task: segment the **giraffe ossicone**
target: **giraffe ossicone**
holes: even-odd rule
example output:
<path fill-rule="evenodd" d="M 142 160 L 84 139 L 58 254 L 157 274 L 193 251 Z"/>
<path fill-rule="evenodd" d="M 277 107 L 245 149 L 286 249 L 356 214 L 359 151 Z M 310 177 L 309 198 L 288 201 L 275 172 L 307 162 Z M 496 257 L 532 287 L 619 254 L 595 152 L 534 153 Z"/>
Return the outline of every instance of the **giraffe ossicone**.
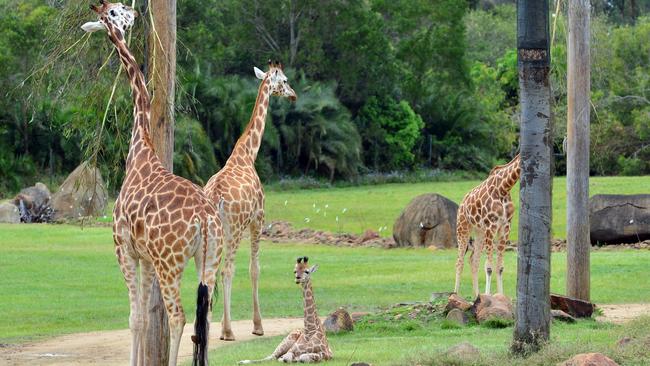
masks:
<path fill-rule="evenodd" d="M 245 360 L 239 361 L 239 364 L 248 364 L 264 362 L 274 360 L 287 363 L 294 362 L 313 363 L 331 359 L 333 355 L 328 343 L 326 333 L 318 315 L 314 298 L 311 281 L 311 276 L 318 270 L 318 265 L 309 266 L 308 257 L 299 257 L 296 262 L 294 269 L 295 279 L 296 284 L 301 285 L 303 294 L 304 316 L 304 328 L 293 330 L 276 348 L 272 354 L 262 359 L 254 360 Z"/>
<path fill-rule="evenodd" d="M 518 180 L 520 175 L 520 156 L 516 155 L 509 163 L 495 167 L 484 181 L 465 195 L 458 209 L 457 216 L 457 233 L 458 253 L 456 265 L 456 275 L 454 292 L 459 293 L 461 276 L 463 271 L 464 257 L 467 251 L 472 230 L 477 234 L 477 238 L 473 242 L 472 253 L 470 257 L 472 276 L 473 293 L 475 297 L 479 295 L 478 276 L 478 269 L 482 252 L 485 247 L 487 254 L 487 259 L 485 263 L 486 283 L 485 293 L 490 294 L 493 257 L 493 245 L 495 237 L 498 237 L 497 256 L 497 292 L 503 294 L 503 256 L 510 232 L 511 221 L 514 214 L 514 205 L 509 192 Z"/>
<path fill-rule="evenodd" d="M 209 179 L 204 190 L 213 202 L 224 201 L 224 225 L 229 229 L 225 239 L 226 254 L 223 268 L 221 272 L 222 276 L 224 306 L 221 340 L 235 340 L 232 330 L 230 310 L 231 306 L 232 279 L 235 271 L 234 263 L 236 253 L 245 230 L 249 230 L 251 242 L 251 253 L 249 270 L 252 284 L 253 310 L 253 334 L 260 336 L 264 334 L 262 323 L 258 292 L 260 268 L 259 263 L 260 234 L 264 221 L 264 191 L 255 167 L 255 162 L 262 140 L 271 95 L 285 97 L 293 101 L 298 97 L 289 84 L 280 63 L 269 61 L 269 69 L 265 72 L 254 66 L 255 75 L 262 80 L 250 120 L 242 135 L 238 140 L 230 157 L 222 169 Z"/>
<path fill-rule="evenodd" d="M 221 217 L 217 209 L 201 188 L 167 170 L 155 153 L 149 134 L 150 114 L 150 97 L 146 87 L 144 76 L 124 39 L 124 33 L 132 24 L 137 15 L 135 10 L 120 3 L 100 1 L 100 5 L 90 7 L 99 17 L 99 26 L 96 21 L 84 24 L 83 29 L 88 32 L 105 30 L 115 47 L 128 76 L 134 100 L 134 121 L 127 159 L 125 177 L 113 210 L 113 237 L 115 244 L 115 253 L 129 292 L 130 314 L 129 321 L 132 337 L 130 364 L 134 366 L 144 363 L 144 336 L 148 321 L 145 311 L 148 306 L 154 275 L 158 278 L 170 329 L 169 365 L 176 365 L 179 346 L 185 322 L 185 316 L 180 297 L 181 277 L 188 262 L 194 257 L 199 279 L 195 333 L 194 365 L 208 365 L 207 348 L 212 296 L 223 247 Z M 138 266 L 141 274 L 138 279 Z"/>

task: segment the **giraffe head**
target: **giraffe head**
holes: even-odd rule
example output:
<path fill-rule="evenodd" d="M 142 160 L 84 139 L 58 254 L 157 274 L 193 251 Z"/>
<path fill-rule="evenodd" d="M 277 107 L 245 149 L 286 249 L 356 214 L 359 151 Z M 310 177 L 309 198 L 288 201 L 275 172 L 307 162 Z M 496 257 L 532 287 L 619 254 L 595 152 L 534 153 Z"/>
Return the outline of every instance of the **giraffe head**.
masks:
<path fill-rule="evenodd" d="M 87 32 L 93 32 L 101 30 L 107 31 L 107 30 L 111 29 L 120 36 L 123 37 L 126 30 L 132 26 L 136 17 L 138 16 L 138 12 L 129 6 L 124 5 L 121 3 L 111 3 L 104 0 L 99 0 L 100 5 L 91 5 L 90 7 L 99 17 L 99 21 L 93 22 L 88 22 L 82 25 L 82 29 Z"/>
<path fill-rule="evenodd" d="M 257 79 L 264 80 L 268 79 L 270 87 L 271 94 L 277 96 L 286 97 L 292 101 L 296 101 L 297 97 L 295 92 L 288 83 L 281 64 L 277 61 L 273 62 L 269 59 L 269 69 L 266 73 L 255 67 L 254 68 Z"/>
<path fill-rule="evenodd" d="M 318 265 L 314 265 L 309 267 L 308 261 L 308 257 L 299 257 L 297 260 L 294 271 L 296 284 L 306 283 L 310 281 L 311 275 L 318 269 Z"/>

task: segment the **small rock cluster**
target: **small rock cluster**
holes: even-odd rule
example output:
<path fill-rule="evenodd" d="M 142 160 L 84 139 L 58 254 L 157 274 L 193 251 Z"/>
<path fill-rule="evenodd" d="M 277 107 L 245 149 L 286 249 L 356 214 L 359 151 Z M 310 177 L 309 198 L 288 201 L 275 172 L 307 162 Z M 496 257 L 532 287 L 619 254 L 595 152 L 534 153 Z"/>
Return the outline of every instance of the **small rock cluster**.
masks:
<path fill-rule="evenodd" d="M 262 230 L 262 239 L 276 243 L 283 242 L 295 242 L 341 246 L 353 247 L 360 246 L 369 246 L 387 248 L 395 247 L 393 238 L 381 238 L 377 232 L 368 229 L 364 234 L 358 235 L 347 233 L 334 233 L 310 229 L 306 228 L 302 229 L 294 229 L 291 223 L 280 221 L 274 221 Z"/>
<path fill-rule="evenodd" d="M 462 325 L 466 325 L 470 319 L 475 319 L 480 324 L 493 321 L 499 321 L 508 324 L 514 321 L 514 308 L 510 299 L 504 295 L 500 294 L 490 295 L 484 294 L 480 294 L 472 304 L 455 293 L 449 296 L 445 311 L 447 315 L 447 319 Z"/>
<path fill-rule="evenodd" d="M 73 220 L 89 216 L 97 216 L 103 214 L 108 202 L 108 194 L 99 170 L 84 162 L 69 175 L 56 193 L 51 194 L 46 185 L 40 182 L 31 187 L 23 189 L 14 199 L 0 204 L 0 223 L 35 223 L 56 221 Z"/>

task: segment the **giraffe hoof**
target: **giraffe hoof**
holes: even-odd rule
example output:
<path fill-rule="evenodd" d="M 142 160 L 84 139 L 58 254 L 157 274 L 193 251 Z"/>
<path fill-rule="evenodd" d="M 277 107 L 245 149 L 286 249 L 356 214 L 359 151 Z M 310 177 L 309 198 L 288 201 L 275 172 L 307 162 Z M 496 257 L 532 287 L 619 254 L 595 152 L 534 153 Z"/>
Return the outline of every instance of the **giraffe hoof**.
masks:
<path fill-rule="evenodd" d="M 263 329 L 256 329 L 252 331 L 252 334 L 258 336 L 263 336 L 264 334 L 264 333 Z"/>
<path fill-rule="evenodd" d="M 227 341 L 235 341 L 235 338 L 233 334 L 225 334 L 220 336 L 220 340 Z"/>

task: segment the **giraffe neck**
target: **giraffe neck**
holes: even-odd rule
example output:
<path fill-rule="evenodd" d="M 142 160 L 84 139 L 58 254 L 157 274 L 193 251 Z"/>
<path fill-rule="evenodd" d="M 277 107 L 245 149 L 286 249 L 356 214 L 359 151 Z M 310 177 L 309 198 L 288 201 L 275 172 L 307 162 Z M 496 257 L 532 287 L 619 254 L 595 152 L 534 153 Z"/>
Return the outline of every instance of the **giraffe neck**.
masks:
<path fill-rule="evenodd" d="M 237 142 L 230 157 L 248 157 L 251 164 L 254 164 L 260 147 L 264 131 L 270 96 L 270 80 L 267 76 L 262 82 L 259 88 L 255 105 L 249 122 L 242 135 Z"/>
<path fill-rule="evenodd" d="M 311 284 L 310 280 L 303 284 L 304 315 L 304 327 L 306 332 L 309 333 L 314 332 L 320 329 L 320 321 L 318 317 Z"/>
<path fill-rule="evenodd" d="M 513 160 L 501 168 L 497 173 L 497 180 L 496 182 L 497 188 L 502 195 L 504 195 L 508 193 L 516 183 L 518 181 L 520 174 L 520 159 L 518 154 Z"/>
<path fill-rule="evenodd" d="M 126 165 L 127 172 L 134 168 L 136 160 L 146 157 L 141 155 L 141 151 L 145 153 L 147 159 L 158 159 L 153 150 L 151 141 L 149 128 L 150 112 L 150 97 L 145 82 L 144 76 L 139 67 L 134 57 L 128 48 L 121 32 L 113 27 L 110 22 L 106 22 L 107 26 L 109 37 L 115 46 L 121 61 L 127 73 L 132 91 L 134 103 L 134 122 Z"/>

